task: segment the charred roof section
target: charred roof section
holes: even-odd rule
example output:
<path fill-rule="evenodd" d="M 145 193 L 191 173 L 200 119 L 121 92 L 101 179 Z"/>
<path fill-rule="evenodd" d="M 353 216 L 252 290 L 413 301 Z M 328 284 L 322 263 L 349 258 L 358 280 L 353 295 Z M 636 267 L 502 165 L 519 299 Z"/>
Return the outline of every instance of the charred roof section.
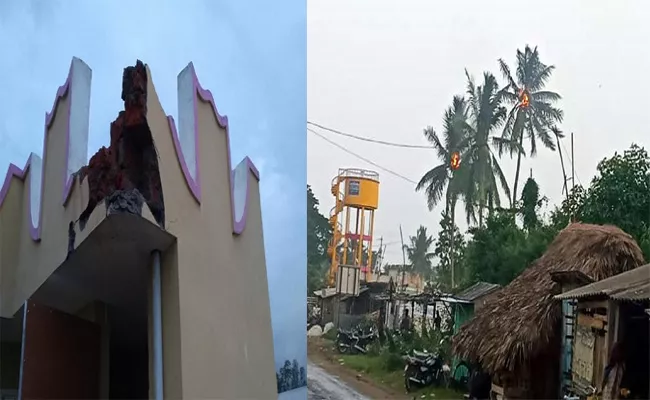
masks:
<path fill-rule="evenodd" d="M 97 204 L 117 192 L 139 193 L 150 209 L 157 223 L 164 228 L 164 202 L 158 162 L 158 156 L 146 118 L 147 114 L 147 83 L 148 79 L 145 65 L 139 59 L 135 65 L 125 68 L 123 73 L 121 98 L 124 102 L 124 108 L 110 127 L 110 146 L 101 148 L 90 160 L 89 165 L 79 171 L 80 180 L 87 176 L 90 192 L 87 206 L 78 219 L 82 230 Z"/>

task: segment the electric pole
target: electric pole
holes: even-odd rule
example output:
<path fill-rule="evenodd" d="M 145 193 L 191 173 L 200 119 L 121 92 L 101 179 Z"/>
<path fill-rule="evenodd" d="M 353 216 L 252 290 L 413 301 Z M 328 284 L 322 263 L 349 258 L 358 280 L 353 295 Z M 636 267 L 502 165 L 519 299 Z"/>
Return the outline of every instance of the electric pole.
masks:
<path fill-rule="evenodd" d="M 399 227 L 401 242 L 403 259 L 402 272 L 402 289 L 403 289 L 405 282 L 405 271 L 406 267 L 405 256 L 405 249 L 402 230 L 401 223 Z"/>
<path fill-rule="evenodd" d="M 575 186 L 575 167 L 574 146 L 574 135 L 572 131 L 571 136 L 571 170 L 572 190 Z"/>

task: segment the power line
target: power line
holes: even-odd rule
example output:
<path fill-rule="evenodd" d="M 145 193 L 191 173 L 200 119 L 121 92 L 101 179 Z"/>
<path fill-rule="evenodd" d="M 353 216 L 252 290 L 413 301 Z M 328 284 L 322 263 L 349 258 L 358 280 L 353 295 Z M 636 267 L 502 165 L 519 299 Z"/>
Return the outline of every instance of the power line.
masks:
<path fill-rule="evenodd" d="M 380 165 L 360 155 L 349 150 L 343 146 L 337 143 L 326 137 L 320 133 L 308 127 L 307 130 L 312 133 L 336 147 L 349 154 L 363 161 L 380 169 L 384 171 L 408 182 L 417 186 L 417 182 L 407 177 Z"/>
<path fill-rule="evenodd" d="M 308 120 L 307 124 L 324 130 L 335 134 L 358 140 L 378 144 L 395 147 L 417 149 L 426 149 L 430 150 L 435 148 L 433 146 L 417 145 L 400 143 L 394 142 L 390 142 L 372 138 L 356 135 L 331 128 L 309 121 Z"/>
<path fill-rule="evenodd" d="M 570 163 L 573 163 L 574 161 L 572 158 L 573 154 L 572 154 L 567 150 L 565 145 L 563 141 L 561 139 L 560 142 Z M 578 182 L 578 184 L 582 186 L 582 184 L 580 179 L 578 176 L 577 172 L 574 172 L 575 176 L 575 178 Z"/>

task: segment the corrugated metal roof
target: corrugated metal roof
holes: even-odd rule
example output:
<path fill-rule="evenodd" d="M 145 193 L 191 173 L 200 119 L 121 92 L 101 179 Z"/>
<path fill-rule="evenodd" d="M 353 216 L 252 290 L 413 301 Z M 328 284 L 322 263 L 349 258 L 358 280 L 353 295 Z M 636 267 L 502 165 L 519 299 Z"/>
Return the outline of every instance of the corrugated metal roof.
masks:
<path fill-rule="evenodd" d="M 335 287 L 331 288 L 324 288 L 320 290 L 317 290 L 313 292 L 314 296 L 325 299 L 328 298 L 335 296 L 337 294 L 336 289 Z M 368 287 L 361 287 L 359 293 L 360 294 L 368 290 Z M 342 295 L 340 300 L 344 300 L 346 298 L 350 296 L 348 295 Z"/>
<path fill-rule="evenodd" d="M 650 299 L 650 283 L 646 282 L 643 286 L 631 288 L 621 291 L 621 292 L 610 295 L 611 298 L 617 300 L 646 300 Z"/>
<path fill-rule="evenodd" d="M 454 296 L 457 299 L 471 302 L 496 290 L 500 288 L 501 286 L 497 284 L 485 282 L 479 282 L 466 289 Z"/>
<path fill-rule="evenodd" d="M 336 295 L 336 288 L 324 288 L 320 290 L 317 290 L 313 292 L 314 296 L 321 298 L 328 298 L 333 296 Z"/>
<path fill-rule="evenodd" d="M 455 304 L 472 304 L 472 302 L 468 300 L 453 298 L 455 297 L 442 297 L 441 296 L 440 301 L 444 303 Z"/>
<path fill-rule="evenodd" d="M 605 296 L 615 300 L 645 300 L 650 299 L 650 264 L 648 264 L 614 276 L 567 292 L 553 297 L 556 299 L 579 299 L 588 297 Z"/>

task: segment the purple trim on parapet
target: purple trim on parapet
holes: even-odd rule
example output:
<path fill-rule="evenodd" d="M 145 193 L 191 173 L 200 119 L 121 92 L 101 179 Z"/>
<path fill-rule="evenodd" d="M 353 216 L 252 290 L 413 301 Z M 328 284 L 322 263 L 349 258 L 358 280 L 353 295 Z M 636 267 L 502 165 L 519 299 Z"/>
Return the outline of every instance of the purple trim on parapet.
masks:
<path fill-rule="evenodd" d="M 60 100 L 67 94 L 73 74 L 73 63 L 71 62 L 69 73 L 63 85 L 58 88 L 51 111 L 46 113 L 45 117 L 43 147 L 42 169 L 44 170 L 46 163 L 47 139 L 49 129 L 54 119 L 54 116 Z M 0 190 L 0 208 L 2 207 L 10 186 L 12 178 L 16 177 L 24 182 L 32 163 L 32 157 L 39 157 L 32 152 L 26 162 L 25 167 L 21 169 L 13 163 L 9 165 L 2 188 Z M 26 188 L 29 201 L 28 204 L 28 213 L 30 228 L 30 236 L 35 241 L 40 241 L 41 237 L 42 219 L 43 188 L 45 179 L 43 171 L 41 171 L 41 191 L 39 205 L 37 212 L 39 213 L 38 225 L 34 226 L 32 217 L 33 209 L 32 211 L 31 191 L 30 184 Z M 69 135 L 70 137 L 69 125 L 70 111 L 69 111 L 66 131 L 65 135 L 66 139 L 66 153 L 64 174 L 63 201 L 66 202 L 70 192 L 73 178 L 67 176 L 67 170 L 69 146 Z"/>
<path fill-rule="evenodd" d="M 10 162 L 1 190 L 0 188 L 0 209 L 2 208 L 10 187 L 12 178 L 15 177 L 23 181 L 24 181 L 31 166 L 32 161 L 32 157 L 37 156 L 33 153 L 31 153 L 27 160 L 24 168 L 22 169 Z M 28 217 L 30 229 L 30 236 L 35 241 L 39 241 L 41 234 L 41 225 L 42 207 L 39 207 L 39 222 L 38 226 L 34 226 L 32 217 L 31 196 L 31 190 L 29 184 L 26 189 L 27 190 L 28 206 Z"/>
<path fill-rule="evenodd" d="M 231 207 L 233 226 L 233 233 L 238 235 L 242 233 L 246 224 L 250 191 L 250 181 L 247 176 L 247 185 L 245 206 L 243 215 L 239 221 L 235 214 L 234 179 L 231 161 L 231 153 L 229 127 L 227 116 L 220 115 L 217 108 L 212 94 L 209 90 L 203 89 L 198 80 L 192 62 L 189 66 L 192 72 L 194 91 L 194 114 L 195 126 L 194 131 L 196 170 L 195 173 L 196 178 L 193 178 L 190 172 L 182 150 L 175 121 L 171 115 L 167 116 L 172 133 L 173 140 L 178 158 L 187 184 L 193 196 L 197 202 L 201 203 L 201 182 L 200 178 L 201 174 L 200 168 L 199 147 L 199 129 L 197 95 L 203 101 L 210 103 L 211 106 L 220 127 L 225 129 L 227 152 L 227 161 L 230 169 L 231 167 L 230 184 Z M 250 171 L 259 182 L 259 172 L 250 159 L 246 156 L 242 162 L 246 162 Z"/>

